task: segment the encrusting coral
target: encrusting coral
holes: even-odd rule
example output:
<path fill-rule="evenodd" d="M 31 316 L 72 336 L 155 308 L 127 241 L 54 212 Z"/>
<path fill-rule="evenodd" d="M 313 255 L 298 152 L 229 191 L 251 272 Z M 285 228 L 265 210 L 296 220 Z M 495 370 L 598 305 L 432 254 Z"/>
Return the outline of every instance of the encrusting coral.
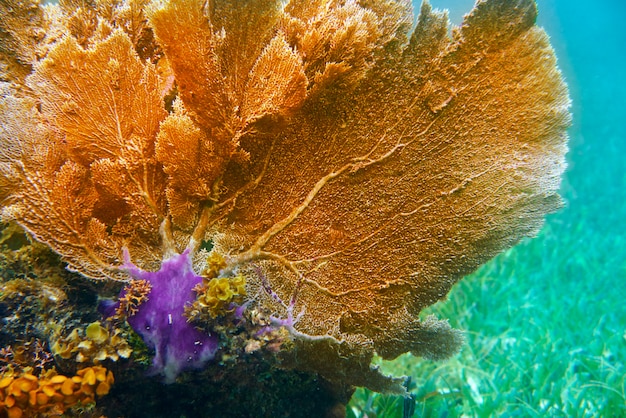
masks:
<path fill-rule="evenodd" d="M 219 271 L 227 266 L 223 257 L 216 253 L 212 253 L 207 260 L 207 266 L 203 272 L 204 279 L 202 284 L 195 287 L 194 290 L 198 295 L 197 299 L 194 303 L 197 309 L 206 310 L 212 318 L 228 313 L 244 303 L 244 299 L 247 295 L 245 289 L 246 281 L 244 276 L 240 274 L 234 277 L 218 277 Z"/>
<path fill-rule="evenodd" d="M 108 394 L 114 381 L 114 375 L 104 367 L 95 366 L 85 368 L 78 371 L 75 376 L 68 377 L 60 375 L 53 371 L 49 371 L 44 375 L 36 376 L 26 372 L 14 375 L 6 373 L 0 375 L 0 412 L 5 408 L 8 418 L 14 418 L 40 416 L 59 416 L 69 408 L 78 404 L 87 404 L 95 402 L 96 396 L 100 397 Z"/>
<path fill-rule="evenodd" d="M 368 368 L 374 352 L 391 359 L 405 352 L 441 359 L 456 352 L 463 338 L 444 321 L 418 318 L 422 309 L 445 297 L 452 284 L 501 251 L 538 232 L 545 214 L 561 206 L 557 191 L 565 163 L 569 98 L 546 33 L 535 25 L 537 10 L 533 0 L 480 0 L 461 25 L 450 32 L 447 16 L 423 3 L 415 27 L 409 0 L 212 0 L 100 0 L 40 6 L 34 1 L 2 2 L 0 48 L 0 192 L 3 220 L 14 220 L 61 255 L 70 268 L 92 279 L 147 280 L 152 289 L 128 323 L 151 328 L 143 337 L 156 351 L 155 367 L 171 378 L 184 368 L 187 355 L 198 368 L 217 354 L 217 337 L 195 329 L 184 317 L 184 305 L 192 305 L 210 254 L 224 263 L 211 272 L 218 285 L 242 277 L 246 288 L 228 307 L 262 315 L 270 328 L 286 330 L 294 342 L 279 353 L 282 366 L 316 372 L 330 380 L 400 393 L 405 389 Z"/>
<path fill-rule="evenodd" d="M 75 329 L 66 337 L 58 335 L 52 337 L 54 342 L 51 348 L 53 354 L 59 356 L 64 359 L 74 358 L 76 362 L 81 363 L 87 362 L 93 364 L 98 364 L 108 359 L 115 361 L 121 358 L 129 358 L 132 351 L 127 341 L 120 335 L 121 331 L 114 328 L 110 331 L 99 322 L 97 321 L 90 324 L 84 330 Z"/>
<path fill-rule="evenodd" d="M 214 278 L 204 287 L 197 288 L 198 295 L 198 302 L 201 307 L 206 307 L 212 317 L 216 317 L 228 311 L 231 304 L 241 303 L 246 294 L 245 289 L 245 278 L 241 275 L 230 278 Z"/>

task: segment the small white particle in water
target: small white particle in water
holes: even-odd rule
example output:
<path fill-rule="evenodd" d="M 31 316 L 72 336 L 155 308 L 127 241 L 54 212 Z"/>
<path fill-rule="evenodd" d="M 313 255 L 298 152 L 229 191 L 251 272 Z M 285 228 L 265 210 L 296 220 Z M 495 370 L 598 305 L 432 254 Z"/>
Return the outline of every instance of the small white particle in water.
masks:
<path fill-rule="evenodd" d="M 171 326 L 172 322 L 173 324 L 172 320 L 172 316 L 169 312 L 168 315 L 168 322 Z"/>

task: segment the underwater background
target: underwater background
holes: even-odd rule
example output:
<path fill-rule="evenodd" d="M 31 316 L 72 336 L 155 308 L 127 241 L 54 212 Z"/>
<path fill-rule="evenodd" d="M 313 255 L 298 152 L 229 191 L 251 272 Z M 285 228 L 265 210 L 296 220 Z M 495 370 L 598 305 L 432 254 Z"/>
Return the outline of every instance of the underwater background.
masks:
<path fill-rule="evenodd" d="M 573 122 L 569 132 L 568 168 L 563 179 L 561 192 L 565 204 L 561 210 L 548 216 L 541 233 L 500 255 L 454 287 L 447 301 L 439 303 L 423 313 L 450 319 L 451 326 L 465 332 L 467 341 L 458 355 L 449 360 L 436 362 L 405 355 L 393 361 L 380 362 L 385 373 L 412 377 L 411 389 L 416 401 L 414 417 L 626 417 L 626 26 L 626 0 L 537 0 L 539 11 L 538 22 L 549 34 L 572 99 Z M 406 418 L 403 399 L 358 389 L 347 408 L 348 418 Z M 435 8 L 449 9 L 451 22 L 458 25 L 475 0 L 429 0 Z M 193 394 L 175 393 L 171 387 L 164 387 L 162 395 L 193 403 Z M 96 301 L 77 298 L 86 305 L 93 305 Z M 421 0 L 413 2 L 417 14 Z"/>
<path fill-rule="evenodd" d="M 568 168 L 562 183 L 563 209 L 549 216 L 538 237 L 524 242 L 496 258 L 456 286 L 446 301 L 435 306 L 432 311 L 450 320 L 453 327 L 466 331 L 467 342 L 458 356 L 448 361 L 431 362 L 406 356 L 384 364 L 385 371 L 412 376 L 418 401 L 415 416 L 424 417 L 509 417 L 513 416 L 590 417 L 626 417 L 626 25 L 626 2 L 622 0 L 538 0 L 538 22 L 549 34 L 572 99 L 573 122 L 569 132 Z M 358 390 L 348 410 L 348 417 L 403 417 L 401 400 Z M 431 0 L 433 7 L 450 10 L 450 20 L 457 25 L 473 6 L 474 0 Z"/>

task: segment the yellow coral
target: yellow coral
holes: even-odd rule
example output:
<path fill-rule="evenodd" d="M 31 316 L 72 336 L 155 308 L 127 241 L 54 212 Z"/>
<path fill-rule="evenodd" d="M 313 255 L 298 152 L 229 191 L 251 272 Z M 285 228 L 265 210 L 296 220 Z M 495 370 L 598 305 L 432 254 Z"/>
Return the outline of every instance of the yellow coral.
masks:
<path fill-rule="evenodd" d="M 0 375 L 0 409 L 6 409 L 8 417 L 15 418 L 33 416 L 44 413 L 61 414 L 69 408 L 79 403 L 86 404 L 95 402 L 96 396 L 103 396 L 109 393 L 111 386 L 114 382 L 114 377 L 112 372 L 101 366 L 94 366 L 79 370 L 75 376 L 70 377 L 59 375 L 54 371 L 49 371 L 45 375 L 37 376 L 27 373 L 16 375 L 6 374 Z"/>
<path fill-rule="evenodd" d="M 219 253 L 213 250 L 206 259 L 207 265 L 203 272 L 202 271 L 202 276 L 208 279 L 212 279 L 218 276 L 220 270 L 226 267 L 226 262 L 223 256 Z"/>
<path fill-rule="evenodd" d="M 86 335 L 88 339 L 100 344 L 104 343 L 109 337 L 109 332 L 101 326 L 101 324 L 97 321 L 88 325 L 85 331 Z"/>
<path fill-rule="evenodd" d="M 242 275 L 238 275 L 234 277 L 229 277 L 215 278 L 209 281 L 207 285 L 197 289 L 199 292 L 197 303 L 200 308 L 205 307 L 213 318 L 214 318 L 229 312 L 233 303 L 237 304 L 241 303 L 246 295 L 245 285 L 246 281 Z"/>
<path fill-rule="evenodd" d="M 88 325 L 83 333 L 80 329 L 75 329 L 66 337 L 59 337 L 52 346 L 52 353 L 64 359 L 70 359 L 75 353 L 77 362 L 81 363 L 90 362 L 96 364 L 107 359 L 117 361 L 120 357 L 125 358 L 129 357 L 132 351 L 127 341 L 122 337 L 120 329 L 113 329 L 112 334 L 107 328 L 103 327 L 98 320 Z"/>

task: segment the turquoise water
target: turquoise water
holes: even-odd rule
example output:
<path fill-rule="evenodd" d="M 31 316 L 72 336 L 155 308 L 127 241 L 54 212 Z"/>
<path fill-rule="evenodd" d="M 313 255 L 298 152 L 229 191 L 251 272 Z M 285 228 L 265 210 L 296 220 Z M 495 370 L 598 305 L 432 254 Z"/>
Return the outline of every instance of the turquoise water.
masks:
<path fill-rule="evenodd" d="M 500 416 L 615 417 L 626 416 L 625 374 L 626 350 L 626 164 L 626 31 L 623 20 L 626 15 L 626 1 L 538 0 L 539 24 L 549 33 L 572 98 L 573 123 L 570 129 L 570 151 L 561 193 L 566 203 L 562 210 L 548 217 L 545 227 L 536 239 L 528 240 L 497 258 L 453 289 L 449 301 L 434 307 L 434 312 L 449 318 L 453 326 L 467 331 L 468 341 L 460 355 L 445 363 L 434 364 L 407 356 L 385 366 L 394 372 L 413 375 L 418 401 L 417 416 Z M 398 416 L 397 404 L 388 398 L 378 399 L 361 391 L 353 401 L 352 416 L 364 416 L 369 411 L 385 416 Z M 433 7 L 450 9 L 450 19 L 457 24 L 473 4 L 472 0 L 432 0 Z"/>

